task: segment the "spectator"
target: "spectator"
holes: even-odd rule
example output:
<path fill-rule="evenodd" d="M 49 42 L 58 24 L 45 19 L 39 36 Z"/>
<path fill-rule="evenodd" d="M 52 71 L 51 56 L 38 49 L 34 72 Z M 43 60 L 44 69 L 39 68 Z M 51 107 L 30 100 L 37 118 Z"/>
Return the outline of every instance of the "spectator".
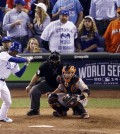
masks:
<path fill-rule="evenodd" d="M 50 18 L 48 14 L 46 13 L 47 9 L 44 3 L 38 3 L 37 5 L 36 3 L 36 8 L 35 17 L 33 23 L 35 25 L 31 26 L 34 28 L 32 28 L 33 32 L 35 38 L 39 41 L 40 47 L 42 47 L 41 44 L 41 38 L 40 37 L 42 33 L 45 28 L 50 22 Z"/>
<path fill-rule="evenodd" d="M 41 50 L 39 46 L 39 44 L 37 40 L 38 39 L 32 38 L 30 38 L 28 42 L 27 47 L 24 51 L 24 53 L 37 53 L 41 52 Z"/>
<path fill-rule="evenodd" d="M 55 4 L 52 11 L 52 16 L 54 20 L 57 19 L 58 19 L 59 14 L 61 10 L 69 10 L 69 21 L 71 21 L 78 27 L 83 18 L 83 9 L 79 1 L 77 0 L 72 1 L 74 0 L 58 0 Z"/>
<path fill-rule="evenodd" d="M 83 15 L 84 17 L 90 14 L 89 13 L 89 12 L 91 0 L 79 0 L 83 8 Z"/>
<path fill-rule="evenodd" d="M 12 40 L 10 37 L 6 36 L 2 38 L 2 46 L 0 46 L 0 52 L 4 51 L 8 51 L 9 47 L 11 46 Z"/>
<path fill-rule="evenodd" d="M 67 10 L 61 10 L 59 20 L 54 21 L 49 24 L 44 30 L 41 36 L 41 38 L 43 41 L 44 47 L 49 41 L 49 49 L 51 52 L 56 51 L 62 53 L 73 53 L 75 49 L 74 41 L 77 37 L 77 29 L 75 25 L 70 21 L 68 21 L 69 17 L 69 11 Z"/>
<path fill-rule="evenodd" d="M 50 2 L 52 6 L 53 8 L 54 6 L 57 1 L 58 0 L 50 0 Z"/>
<path fill-rule="evenodd" d="M 16 41 L 21 43 L 22 47 L 22 53 L 23 51 L 23 50 L 26 46 L 28 41 L 29 31 L 30 33 L 28 26 L 28 22 L 29 24 L 30 20 L 27 14 L 28 13 L 23 12 L 22 9 L 25 4 L 26 3 L 22 0 L 15 0 L 15 8 L 14 8 L 10 11 L 6 13 L 3 21 L 3 29 L 7 32 L 7 36 L 10 36 L 13 40 L 17 40 Z"/>
<path fill-rule="evenodd" d="M 15 0 L 7 0 L 6 6 L 6 10 L 9 11 L 15 7 Z M 29 12 L 31 8 L 31 3 L 30 5 L 31 1 L 29 0 L 24 0 L 26 4 L 27 5 L 24 5 L 22 10 L 26 12 L 27 14 Z"/>
<path fill-rule="evenodd" d="M 106 31 L 105 32 L 104 36 L 105 40 L 106 50 L 108 52 L 117 53 L 115 52 L 120 53 L 120 8 L 118 8 L 117 13 L 117 17 L 113 22 L 112 20 L 108 27 Z"/>
<path fill-rule="evenodd" d="M 98 35 L 98 33 L 97 28 L 95 22 L 91 16 L 85 16 L 81 23 L 80 24 L 78 28 L 79 38 L 78 37 L 80 45 L 80 50 L 78 51 L 89 52 L 97 52 Z"/>
<path fill-rule="evenodd" d="M 36 5 L 34 4 L 44 3 L 45 4 L 47 8 L 47 12 L 50 17 L 51 17 L 51 13 L 52 11 L 51 6 L 49 0 L 35 0 L 31 5 L 31 10 L 29 14 L 29 15 L 31 19 L 31 22 L 35 17 L 35 13 Z"/>
<path fill-rule="evenodd" d="M 103 36 L 103 35 L 106 30 L 108 26 L 112 19 L 113 20 L 114 20 L 116 16 L 116 9 L 117 9 L 116 7 L 118 6 L 116 1 L 114 0 L 103 0 L 105 1 L 101 0 L 93 0 L 91 1 L 90 12 L 90 16 L 92 16 L 96 23 L 98 29 L 99 35 Z"/>
<path fill-rule="evenodd" d="M 2 26 L 4 16 L 5 14 L 5 12 L 6 0 L 0 0 L 0 40 L 4 34 L 2 27 L 3 25 Z M 1 43 L 1 42 L 0 41 L 0 43 Z"/>

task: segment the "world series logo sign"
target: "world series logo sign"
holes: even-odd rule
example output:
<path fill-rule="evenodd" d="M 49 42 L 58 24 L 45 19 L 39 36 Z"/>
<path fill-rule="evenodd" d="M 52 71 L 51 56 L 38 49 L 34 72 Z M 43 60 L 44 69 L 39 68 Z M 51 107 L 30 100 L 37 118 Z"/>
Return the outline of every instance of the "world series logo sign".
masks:
<path fill-rule="evenodd" d="M 115 60 L 110 61 L 108 60 L 105 61 L 99 60 L 100 61 L 96 60 L 82 60 L 78 63 L 80 64 L 76 64 L 77 68 L 77 73 L 80 77 L 81 78 L 88 84 L 93 84 L 102 85 L 100 84 L 107 85 L 115 85 L 120 84 L 120 65 L 119 61 Z"/>

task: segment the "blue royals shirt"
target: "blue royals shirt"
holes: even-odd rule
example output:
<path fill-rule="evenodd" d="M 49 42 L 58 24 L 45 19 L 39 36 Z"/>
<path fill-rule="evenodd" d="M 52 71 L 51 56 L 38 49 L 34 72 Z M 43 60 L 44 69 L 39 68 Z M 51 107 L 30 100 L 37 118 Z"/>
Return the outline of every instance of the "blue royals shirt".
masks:
<path fill-rule="evenodd" d="M 52 13 L 53 14 L 57 13 L 60 8 L 62 8 L 64 10 L 69 10 L 69 21 L 71 21 L 75 24 L 76 23 L 80 12 L 83 11 L 83 7 L 82 6 L 78 0 L 73 0 L 75 1 L 71 0 L 58 0 L 55 4 L 53 8 Z"/>

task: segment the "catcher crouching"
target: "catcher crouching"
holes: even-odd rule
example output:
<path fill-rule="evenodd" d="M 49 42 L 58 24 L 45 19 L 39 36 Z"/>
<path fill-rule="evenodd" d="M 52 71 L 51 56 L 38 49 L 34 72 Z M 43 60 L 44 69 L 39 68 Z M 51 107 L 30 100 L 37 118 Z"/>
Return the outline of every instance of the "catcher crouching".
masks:
<path fill-rule="evenodd" d="M 75 67 L 70 65 L 67 65 L 63 67 L 62 71 L 62 75 L 57 77 L 57 81 L 59 82 L 58 88 L 54 91 L 51 93 L 47 93 L 48 97 L 48 102 L 50 105 L 55 111 L 53 112 L 53 116 L 57 117 L 66 116 L 67 116 L 67 112 L 71 107 L 73 110 L 73 115 L 79 115 L 81 119 L 82 118 L 85 119 L 89 118 L 89 114 L 88 113 L 85 109 L 85 105 L 86 106 L 88 101 L 87 98 L 90 94 L 90 90 L 89 90 L 87 85 L 83 82 L 83 80 L 76 75 L 75 76 L 76 69 Z"/>

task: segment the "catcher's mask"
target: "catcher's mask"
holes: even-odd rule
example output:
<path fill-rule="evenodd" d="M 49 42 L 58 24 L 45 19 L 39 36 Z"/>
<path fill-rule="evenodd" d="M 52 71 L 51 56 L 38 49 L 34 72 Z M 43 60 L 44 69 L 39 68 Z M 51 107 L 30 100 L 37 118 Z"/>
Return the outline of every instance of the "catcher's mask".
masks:
<path fill-rule="evenodd" d="M 66 66 L 64 66 L 62 70 L 62 73 L 66 83 L 70 82 L 71 78 L 75 75 L 76 69 L 74 66 L 68 65 Z"/>
<path fill-rule="evenodd" d="M 49 59 L 49 61 L 53 66 L 57 66 L 59 64 L 60 60 L 60 56 L 58 52 L 54 51 L 55 52 L 52 52 L 48 59 Z"/>

